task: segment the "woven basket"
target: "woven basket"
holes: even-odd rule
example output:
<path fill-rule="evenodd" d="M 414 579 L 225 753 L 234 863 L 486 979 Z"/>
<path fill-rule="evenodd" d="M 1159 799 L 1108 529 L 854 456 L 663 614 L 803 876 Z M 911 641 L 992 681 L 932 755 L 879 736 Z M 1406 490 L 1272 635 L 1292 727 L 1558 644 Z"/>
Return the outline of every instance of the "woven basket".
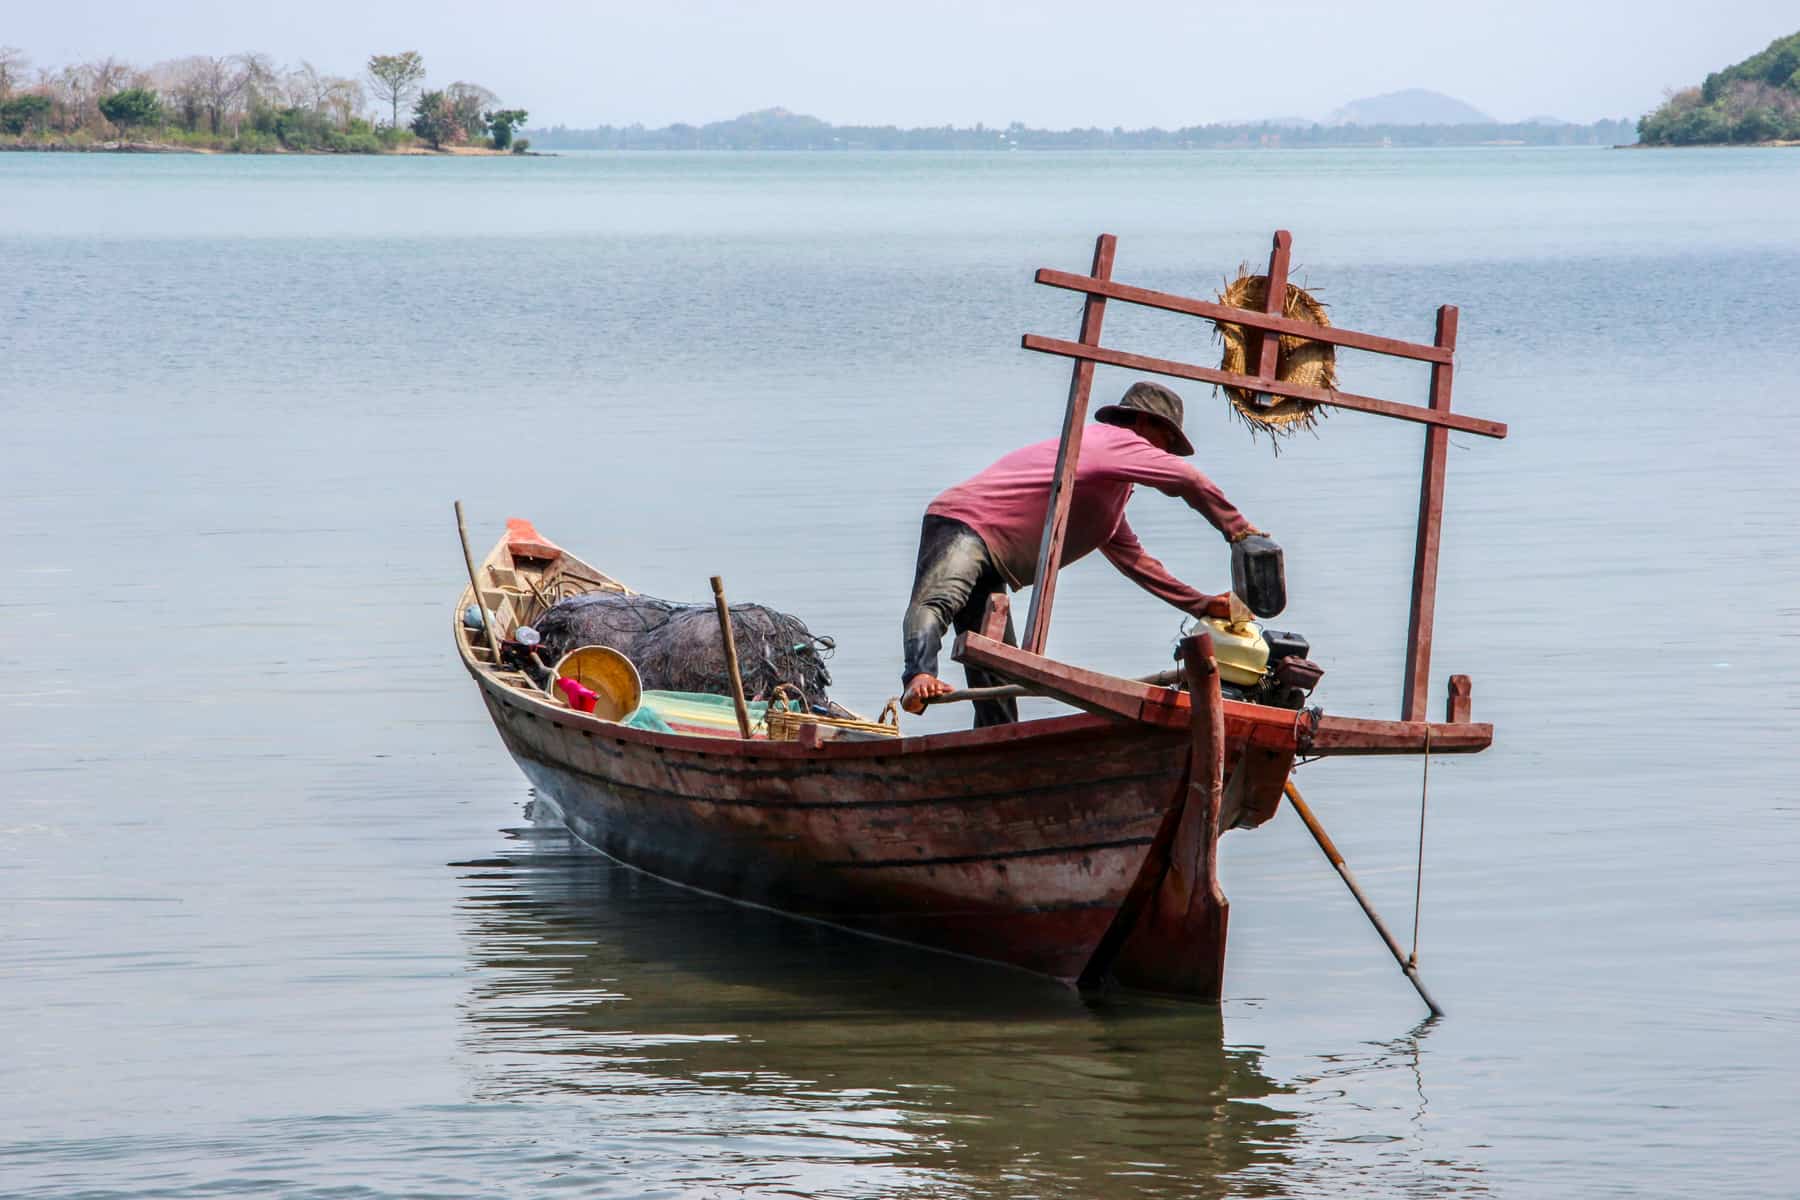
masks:
<path fill-rule="evenodd" d="M 1237 415 L 1254 431 L 1266 431 L 1276 438 L 1313 427 L 1324 414 L 1316 402 L 1269 395 L 1229 386 L 1223 388 Z M 1281 335 L 1278 340 L 1276 379 L 1328 390 L 1336 388 L 1335 346 L 1291 335 Z M 1242 325 L 1220 322 L 1214 328 L 1223 345 L 1221 369 L 1234 373 L 1256 375 L 1256 365 L 1248 361 L 1248 332 Z M 1251 275 L 1242 267 L 1239 274 L 1218 297 L 1220 304 L 1264 312 L 1268 283 L 1265 275 Z M 1288 283 L 1283 313 L 1286 317 L 1329 327 L 1330 323 L 1323 304 L 1299 286 Z"/>
<path fill-rule="evenodd" d="M 803 698 L 790 685 L 783 684 L 777 686 L 765 712 L 765 724 L 770 741 L 796 741 L 803 726 L 811 725 L 869 735 L 888 737 L 900 737 L 897 702 L 890 700 L 876 722 L 815 714 L 803 708 Z M 802 704 L 796 709 L 775 706 L 789 703 Z"/>

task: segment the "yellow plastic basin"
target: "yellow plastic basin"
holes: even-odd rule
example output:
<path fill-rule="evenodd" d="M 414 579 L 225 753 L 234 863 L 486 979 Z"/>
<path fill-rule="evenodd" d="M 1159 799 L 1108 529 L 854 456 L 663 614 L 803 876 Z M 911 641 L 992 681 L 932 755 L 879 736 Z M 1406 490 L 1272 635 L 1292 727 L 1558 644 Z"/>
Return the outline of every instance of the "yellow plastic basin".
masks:
<path fill-rule="evenodd" d="M 598 697 L 593 715 L 604 720 L 619 721 L 636 711 L 642 699 L 642 682 L 636 667 L 625 655 L 610 647 L 596 645 L 580 647 L 568 653 L 555 666 L 555 675 L 572 679 L 595 692 Z"/>

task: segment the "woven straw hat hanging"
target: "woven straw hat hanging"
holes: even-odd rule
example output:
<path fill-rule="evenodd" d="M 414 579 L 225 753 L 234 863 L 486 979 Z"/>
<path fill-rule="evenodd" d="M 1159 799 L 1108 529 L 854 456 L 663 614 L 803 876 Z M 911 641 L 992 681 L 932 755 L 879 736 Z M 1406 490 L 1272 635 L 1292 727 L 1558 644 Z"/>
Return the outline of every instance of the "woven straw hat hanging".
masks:
<path fill-rule="evenodd" d="M 1267 431 L 1273 439 L 1313 427 L 1324 414 L 1316 402 L 1269 395 L 1232 387 L 1223 388 L 1236 413 L 1254 431 Z M 1290 335 L 1281 335 L 1278 341 L 1276 379 L 1328 390 L 1336 387 L 1335 346 Z M 1250 274 L 1243 265 L 1219 296 L 1220 304 L 1263 312 L 1267 293 L 1267 276 Z M 1248 362 L 1247 331 L 1243 326 L 1221 322 L 1215 325 L 1215 333 L 1223 343 L 1221 369 L 1238 374 L 1256 374 L 1256 365 Z M 1323 326 L 1330 326 L 1324 305 L 1299 286 L 1288 283 L 1283 315 Z"/>

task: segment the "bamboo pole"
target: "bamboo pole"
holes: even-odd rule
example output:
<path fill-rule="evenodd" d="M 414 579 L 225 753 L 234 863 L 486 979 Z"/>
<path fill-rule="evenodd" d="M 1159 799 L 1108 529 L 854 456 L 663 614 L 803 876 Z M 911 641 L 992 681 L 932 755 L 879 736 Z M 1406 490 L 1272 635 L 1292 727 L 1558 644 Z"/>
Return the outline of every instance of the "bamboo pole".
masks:
<path fill-rule="evenodd" d="M 494 657 L 494 665 L 496 669 L 500 666 L 500 648 L 487 608 L 483 602 L 469 545 L 462 502 L 458 499 L 454 503 L 460 544 L 476 608 L 481 616 L 482 627 L 488 646 Z"/>
<path fill-rule="evenodd" d="M 748 741 L 752 735 L 747 705 L 744 694 L 734 635 L 721 577 L 713 576 L 710 580 L 721 630 L 735 713 L 741 736 Z"/>
<path fill-rule="evenodd" d="M 1285 786 L 1285 794 L 1321 850 L 1331 862 L 1411 983 L 1434 1017 L 1444 1016 L 1444 1012 L 1428 993 L 1419 977 L 1415 963 L 1411 962 L 1374 908 L 1346 864 L 1343 858 L 1293 782 L 1289 780 Z"/>

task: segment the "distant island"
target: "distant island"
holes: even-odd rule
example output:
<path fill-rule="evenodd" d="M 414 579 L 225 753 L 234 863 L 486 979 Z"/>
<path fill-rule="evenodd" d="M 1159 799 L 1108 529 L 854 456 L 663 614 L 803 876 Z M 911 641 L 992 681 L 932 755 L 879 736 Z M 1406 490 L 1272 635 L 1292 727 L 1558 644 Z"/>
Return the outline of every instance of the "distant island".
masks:
<path fill-rule="evenodd" d="M 526 110 L 502 108 L 498 97 L 478 84 L 459 81 L 437 89 L 427 89 L 424 59 L 415 51 L 370 56 L 360 77 L 330 76 L 303 60 L 297 68 L 277 65 L 267 54 L 247 53 L 225 57 L 191 56 L 139 68 L 115 58 L 31 72 L 28 56 L 16 47 L 0 46 L 0 150 L 119 150 L 148 152 L 520 154 L 529 152 L 529 140 L 513 136 L 528 118 Z"/>
<path fill-rule="evenodd" d="M 1701 85 L 1673 92 L 1663 104 L 1639 121 L 1639 143 L 1649 146 L 1744 145 L 1800 145 L 1800 32 L 1773 41 L 1765 50 L 1725 69 L 1708 75 Z"/>
<path fill-rule="evenodd" d="M 656 128 L 634 125 L 573 129 L 558 125 L 528 131 L 535 145 L 568 150 L 877 150 L 1160 150 L 1262 148 L 1514 146 L 1608 146 L 1633 139 L 1635 129 L 1628 117 L 1582 125 L 1548 119 L 1502 124 L 1453 98 L 1417 89 L 1350 103 L 1325 122 L 1287 116 L 1250 122 L 1200 124 L 1172 129 L 1036 129 L 1023 124 L 919 127 L 840 125 L 775 107 L 701 125 L 678 123 Z M 1408 119 L 1419 106 L 1461 118 L 1448 124 Z M 1368 121 L 1367 115 L 1389 113 L 1383 121 Z"/>

